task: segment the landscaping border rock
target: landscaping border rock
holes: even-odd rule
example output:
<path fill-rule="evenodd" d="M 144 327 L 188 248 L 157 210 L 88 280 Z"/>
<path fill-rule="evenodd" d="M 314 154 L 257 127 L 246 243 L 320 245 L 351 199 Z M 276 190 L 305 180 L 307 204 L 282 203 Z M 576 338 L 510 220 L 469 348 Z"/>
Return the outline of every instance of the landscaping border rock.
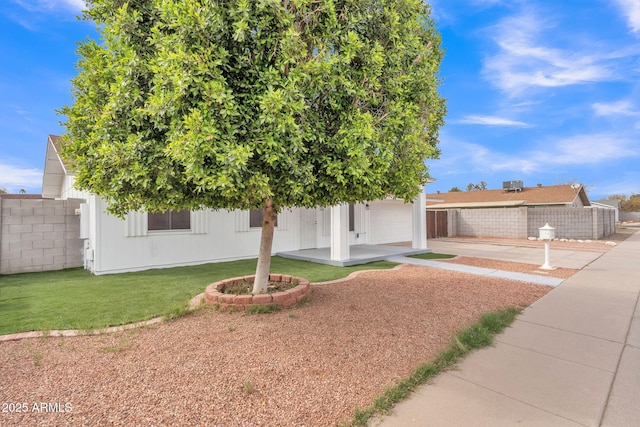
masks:
<path fill-rule="evenodd" d="M 250 283 L 254 283 L 255 275 L 230 278 L 210 284 L 205 290 L 204 295 L 207 302 L 212 305 L 216 305 L 220 310 L 229 310 L 233 309 L 243 311 L 254 307 L 276 305 L 282 308 L 290 307 L 299 303 L 309 294 L 311 287 L 310 282 L 306 279 L 289 275 L 277 274 L 269 274 L 269 281 L 286 282 L 292 282 L 297 281 L 298 285 L 294 288 L 283 291 L 270 294 L 242 295 L 225 294 L 223 291 L 228 286 L 243 281 Z"/>

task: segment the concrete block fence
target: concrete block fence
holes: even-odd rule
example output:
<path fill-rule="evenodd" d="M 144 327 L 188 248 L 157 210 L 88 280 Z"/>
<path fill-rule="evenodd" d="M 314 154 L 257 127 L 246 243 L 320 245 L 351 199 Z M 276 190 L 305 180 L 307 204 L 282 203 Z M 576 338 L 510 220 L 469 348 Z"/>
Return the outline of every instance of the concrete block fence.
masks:
<path fill-rule="evenodd" d="M 640 222 L 640 212 L 620 212 L 620 221 L 629 221 Z"/>
<path fill-rule="evenodd" d="M 538 228 L 542 227 L 547 223 L 556 229 L 556 238 L 579 239 L 585 240 L 592 239 L 600 239 L 615 233 L 615 211 L 611 209 L 597 208 L 535 208 L 520 207 L 510 208 L 465 209 L 448 209 L 448 236 L 465 236 L 484 237 L 517 238 L 538 237 L 539 233 Z"/>
<path fill-rule="evenodd" d="M 3 195 L 0 199 L 0 274 L 9 274 L 55 270 L 83 266 L 83 257 L 82 252 L 83 242 L 80 238 L 80 218 L 76 211 L 84 200 L 74 199 L 62 200 L 44 199 L 30 195 Z"/>

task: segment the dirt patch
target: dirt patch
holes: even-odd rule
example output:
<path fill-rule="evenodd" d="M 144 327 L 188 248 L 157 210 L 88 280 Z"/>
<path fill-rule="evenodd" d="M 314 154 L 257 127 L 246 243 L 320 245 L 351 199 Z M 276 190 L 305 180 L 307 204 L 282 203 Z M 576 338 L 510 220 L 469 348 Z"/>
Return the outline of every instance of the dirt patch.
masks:
<path fill-rule="evenodd" d="M 468 324 L 477 321 L 482 313 L 510 306 L 525 307 L 551 291 L 550 287 L 416 266 L 404 266 L 398 270 L 366 272 L 347 282 L 313 286 L 313 296 L 307 305 L 265 315 L 251 315 L 204 310 L 192 316 L 138 330 L 100 336 L 33 339 L 0 343 L 0 402 L 26 403 L 28 413 L 1 413 L 1 425 L 122 425 L 327 426 L 351 419 L 354 408 L 369 406 L 376 395 L 448 346 L 452 335 Z M 33 405 L 43 402 L 65 411 L 38 413 L 33 411 Z"/>

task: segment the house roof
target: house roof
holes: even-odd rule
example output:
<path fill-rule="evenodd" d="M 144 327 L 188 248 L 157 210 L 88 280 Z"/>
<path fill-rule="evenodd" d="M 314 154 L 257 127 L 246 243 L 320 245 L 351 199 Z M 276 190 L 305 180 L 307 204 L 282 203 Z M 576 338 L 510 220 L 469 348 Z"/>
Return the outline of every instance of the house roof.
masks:
<path fill-rule="evenodd" d="M 569 185 L 525 187 L 520 191 L 506 191 L 502 189 L 494 190 L 483 190 L 426 194 L 427 201 L 426 205 L 430 208 L 475 208 L 500 207 L 551 205 L 573 205 L 579 198 L 584 206 L 591 206 L 590 202 L 582 185 Z"/>
<path fill-rule="evenodd" d="M 47 144 L 43 178 L 42 189 L 42 196 L 45 198 L 59 198 L 61 195 L 61 190 L 63 181 L 68 169 L 59 155 L 61 147 L 61 137 L 49 134 Z"/>
<path fill-rule="evenodd" d="M 591 203 L 606 206 L 613 208 L 620 208 L 620 200 L 614 199 L 599 199 L 601 200 L 594 201 Z"/>

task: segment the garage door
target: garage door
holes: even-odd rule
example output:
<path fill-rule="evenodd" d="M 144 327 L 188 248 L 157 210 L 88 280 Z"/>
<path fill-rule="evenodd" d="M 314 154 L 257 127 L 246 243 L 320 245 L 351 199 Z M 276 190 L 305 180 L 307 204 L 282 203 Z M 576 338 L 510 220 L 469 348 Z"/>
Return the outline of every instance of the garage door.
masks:
<path fill-rule="evenodd" d="M 370 221 L 369 242 L 372 244 L 379 244 L 412 241 L 412 204 L 406 204 L 402 201 L 398 200 L 385 200 L 370 203 L 369 219 Z"/>

